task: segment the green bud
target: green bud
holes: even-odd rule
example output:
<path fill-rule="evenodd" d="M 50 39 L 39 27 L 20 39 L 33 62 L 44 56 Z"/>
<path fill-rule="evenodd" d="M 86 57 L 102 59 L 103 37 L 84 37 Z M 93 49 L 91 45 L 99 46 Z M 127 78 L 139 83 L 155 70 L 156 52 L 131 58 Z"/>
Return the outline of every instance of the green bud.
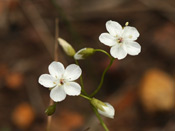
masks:
<path fill-rule="evenodd" d="M 49 116 L 53 114 L 54 114 L 54 113 L 56 109 L 56 104 L 52 104 L 54 105 L 50 105 L 45 111 L 45 113 Z"/>
<path fill-rule="evenodd" d="M 75 50 L 74 49 L 68 42 L 61 38 L 58 38 L 58 41 L 60 45 L 63 49 L 65 53 L 69 56 L 73 57 L 75 54 Z"/>
<path fill-rule="evenodd" d="M 84 48 L 80 50 L 74 55 L 74 59 L 79 60 L 84 59 L 93 54 L 94 53 L 94 49 L 92 48 Z"/>
<path fill-rule="evenodd" d="M 103 107 L 107 107 L 107 105 L 101 101 L 95 98 L 92 98 L 91 103 L 95 108 L 101 110 L 101 111 L 105 111 Z"/>

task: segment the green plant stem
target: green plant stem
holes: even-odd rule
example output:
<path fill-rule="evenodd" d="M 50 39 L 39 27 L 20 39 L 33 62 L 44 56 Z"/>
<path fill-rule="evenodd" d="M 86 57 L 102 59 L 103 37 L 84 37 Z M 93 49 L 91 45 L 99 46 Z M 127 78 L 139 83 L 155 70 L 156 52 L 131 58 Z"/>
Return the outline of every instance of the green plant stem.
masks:
<path fill-rule="evenodd" d="M 108 71 L 112 64 L 114 60 L 114 58 L 112 58 L 109 64 L 105 69 L 102 75 L 100 83 L 96 90 L 89 96 L 92 97 L 97 93 L 98 93 L 101 88 L 104 81 L 104 78 L 107 71 Z"/>
<path fill-rule="evenodd" d="M 80 96 L 90 101 L 93 99 L 85 95 L 81 94 L 80 95 Z"/>
<path fill-rule="evenodd" d="M 81 89 L 82 93 L 88 96 L 88 95 L 85 90 L 84 87 L 84 85 L 82 76 L 81 74 L 80 79 Z M 78 66 L 79 64 L 77 60 L 76 59 L 75 62 Z"/>
<path fill-rule="evenodd" d="M 92 107 L 96 115 L 99 120 L 101 125 L 102 125 L 105 130 L 105 131 L 109 131 L 109 130 L 102 119 L 96 108 L 92 105 Z"/>
<path fill-rule="evenodd" d="M 109 130 L 102 119 L 96 108 L 92 105 L 91 105 L 93 109 L 93 110 L 95 113 L 101 124 L 105 130 L 105 131 L 109 131 Z M 91 103 L 92 98 L 88 96 L 82 94 L 78 95 L 90 101 Z"/>
<path fill-rule="evenodd" d="M 94 49 L 94 52 L 101 52 L 105 54 L 112 60 L 113 58 L 110 54 L 105 51 L 101 49 Z"/>

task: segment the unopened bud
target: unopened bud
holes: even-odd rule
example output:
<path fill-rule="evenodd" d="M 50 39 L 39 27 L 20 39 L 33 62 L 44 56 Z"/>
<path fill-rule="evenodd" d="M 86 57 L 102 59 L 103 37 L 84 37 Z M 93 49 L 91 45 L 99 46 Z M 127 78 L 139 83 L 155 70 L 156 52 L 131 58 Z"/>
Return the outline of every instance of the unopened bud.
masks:
<path fill-rule="evenodd" d="M 59 43 L 63 49 L 65 53 L 69 56 L 73 57 L 75 54 L 75 50 L 74 49 L 68 42 L 61 38 L 58 38 Z"/>
<path fill-rule="evenodd" d="M 93 54 L 94 53 L 94 49 L 92 48 L 84 48 L 82 49 L 75 53 L 77 54 L 74 55 L 74 59 L 79 60 L 84 59 Z"/>
<path fill-rule="evenodd" d="M 108 104 L 110 103 L 103 102 L 95 98 L 92 98 L 91 103 L 97 110 L 100 114 L 106 117 L 110 118 L 114 118 L 115 110 L 112 105 Z"/>
<path fill-rule="evenodd" d="M 56 104 L 52 104 L 54 105 L 50 105 L 45 111 L 45 113 L 49 116 L 53 114 L 54 114 L 54 113 L 56 109 Z"/>

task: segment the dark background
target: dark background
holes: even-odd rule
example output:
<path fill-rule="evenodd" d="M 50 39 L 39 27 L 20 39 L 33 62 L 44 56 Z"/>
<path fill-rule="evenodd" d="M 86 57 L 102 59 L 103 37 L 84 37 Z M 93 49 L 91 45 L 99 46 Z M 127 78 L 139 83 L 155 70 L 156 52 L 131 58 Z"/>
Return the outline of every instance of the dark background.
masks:
<path fill-rule="evenodd" d="M 74 47 L 76 51 L 85 47 L 100 48 L 109 52 L 109 47 L 100 43 L 98 38 L 101 33 L 106 32 L 105 23 L 109 20 L 113 20 L 119 22 L 123 27 L 128 20 L 130 26 L 136 27 L 141 34 L 137 41 L 141 45 L 142 49 L 141 53 L 137 56 L 128 56 L 124 59 L 119 61 L 115 60 L 112 66 L 106 75 L 103 87 L 101 91 L 95 97 L 101 100 L 109 102 L 115 107 L 116 113 L 114 119 L 104 118 L 105 122 L 111 131 L 175 131 L 175 92 L 174 88 L 175 74 L 175 1 L 171 0 L 85 0 L 0 0 L 0 131 L 21 131 L 25 130 L 32 131 L 42 131 L 46 129 L 47 117 L 44 112 L 49 104 L 49 90 L 38 84 L 38 79 L 41 74 L 48 73 L 48 65 L 53 61 L 55 34 L 55 19 L 59 18 L 59 36 L 65 39 Z M 80 97 L 73 97 L 67 96 L 67 99 L 57 104 L 57 109 L 54 115 L 51 127 L 53 131 L 94 131 L 103 130 L 94 114 L 88 101 Z M 80 61 L 80 65 L 83 71 L 83 77 L 86 91 L 90 93 L 96 88 L 100 80 L 100 77 L 104 69 L 109 63 L 108 57 L 101 53 L 97 53 L 86 60 Z M 73 59 L 65 55 L 61 47 L 59 47 L 58 56 L 60 61 L 66 66 L 69 64 L 74 63 Z"/>

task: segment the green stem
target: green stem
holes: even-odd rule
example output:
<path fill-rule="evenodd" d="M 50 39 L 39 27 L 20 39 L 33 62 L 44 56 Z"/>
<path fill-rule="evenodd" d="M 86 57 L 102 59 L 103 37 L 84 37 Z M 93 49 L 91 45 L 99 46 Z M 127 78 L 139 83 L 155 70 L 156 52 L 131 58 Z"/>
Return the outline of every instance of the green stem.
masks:
<path fill-rule="evenodd" d="M 90 101 L 93 99 L 89 97 L 82 94 L 80 94 L 80 96 Z"/>
<path fill-rule="evenodd" d="M 114 60 L 114 58 L 112 58 L 109 64 L 104 71 L 102 75 L 100 83 L 96 90 L 89 96 L 92 97 L 97 93 L 98 93 L 101 88 L 104 81 L 104 78 L 107 71 L 108 71 L 112 64 Z"/>
<path fill-rule="evenodd" d="M 113 58 L 110 54 L 105 51 L 101 49 L 94 49 L 94 52 L 101 52 L 105 54 L 112 60 Z"/>
<path fill-rule="evenodd" d="M 88 96 L 88 95 L 85 90 L 84 87 L 84 85 L 82 75 L 80 77 L 81 90 L 82 92 L 83 93 Z M 79 64 L 77 60 L 76 59 L 75 62 L 78 66 Z"/>
<path fill-rule="evenodd" d="M 100 123 L 103 127 L 105 130 L 105 131 L 109 131 L 109 130 L 105 124 L 97 110 L 94 106 L 92 106 L 95 113 L 100 122 Z"/>

